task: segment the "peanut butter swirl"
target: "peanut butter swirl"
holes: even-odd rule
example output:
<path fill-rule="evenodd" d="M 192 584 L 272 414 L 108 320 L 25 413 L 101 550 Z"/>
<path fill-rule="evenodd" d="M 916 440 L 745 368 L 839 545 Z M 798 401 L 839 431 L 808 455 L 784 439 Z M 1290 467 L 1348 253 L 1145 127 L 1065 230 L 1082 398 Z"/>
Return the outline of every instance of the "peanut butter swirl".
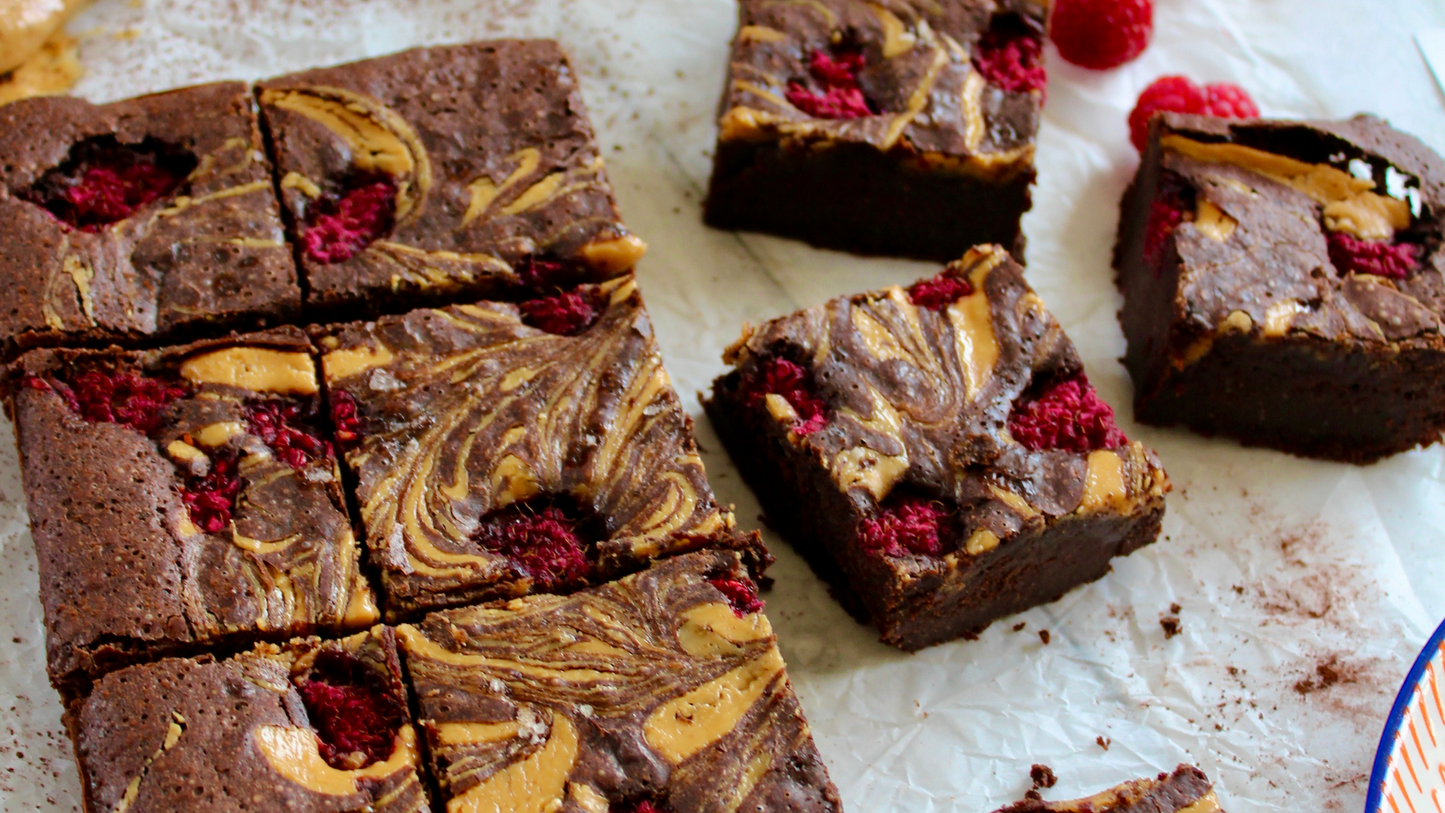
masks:
<path fill-rule="evenodd" d="M 693 546 L 732 527 L 732 515 L 719 507 L 710 492 L 687 418 L 665 372 L 632 277 L 582 288 L 602 310 L 594 325 L 575 336 L 552 335 L 523 324 L 517 305 L 491 302 L 429 310 L 343 327 L 322 340 L 325 377 L 333 398 L 352 399 L 356 405 L 359 438 L 344 458 L 358 478 L 357 494 L 373 560 L 380 565 L 392 616 L 419 608 L 529 593 L 533 581 L 472 538 L 481 521 L 491 512 L 534 499 L 565 496 L 588 515 L 597 578 L 635 568 L 652 557 Z"/>

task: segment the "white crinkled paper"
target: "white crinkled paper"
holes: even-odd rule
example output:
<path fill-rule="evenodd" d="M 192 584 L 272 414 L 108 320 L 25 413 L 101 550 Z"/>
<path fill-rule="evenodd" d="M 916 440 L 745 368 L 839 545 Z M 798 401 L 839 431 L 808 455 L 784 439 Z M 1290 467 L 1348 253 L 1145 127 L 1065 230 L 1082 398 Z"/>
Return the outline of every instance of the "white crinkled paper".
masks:
<path fill-rule="evenodd" d="M 990 628 L 978 641 L 947 644 L 910 656 L 892 650 L 846 616 L 796 556 L 770 535 L 779 560 L 767 606 L 820 748 L 850 811 L 987 811 L 1023 796 L 1031 763 L 1049 764 L 1060 778 L 1047 798 L 1067 798 L 1188 761 L 1209 772 L 1230 812 L 1359 810 L 1384 718 L 1409 662 L 1445 608 L 1445 490 L 1440 449 L 1409 453 L 1367 468 L 1317 463 L 1131 424 L 1109 261 L 1119 197 L 1136 164 L 1123 121 L 1138 91 L 1157 75 L 1174 72 L 1247 86 L 1267 115 L 1328 117 L 1372 110 L 1445 152 L 1445 101 L 1411 40 L 1416 32 L 1445 26 L 1445 5 L 1435 0 L 1158 0 L 1156 39 L 1141 60 L 1103 75 L 1051 61 L 1035 209 L 1027 218 L 1029 278 L 1078 344 L 1093 382 L 1120 411 L 1125 430 L 1157 448 L 1175 484 L 1160 542 L 1120 561 L 1103 581 Z M 671 374 L 695 414 L 693 395 L 723 369 L 718 355 L 746 319 L 756 322 L 839 294 L 904 282 L 932 272 L 931 265 L 833 254 L 779 239 L 712 232 L 699 218 L 714 133 L 712 120 L 735 19 L 733 0 L 616 0 L 612 2 L 357 0 L 100 0 L 73 23 L 89 73 L 76 92 L 99 101 L 219 78 L 255 78 L 430 44 L 514 35 L 558 37 L 574 56 L 628 224 L 652 244 L 639 273 Z M 60 721 L 61 705 L 46 683 L 36 570 L 9 424 L 0 439 L 0 704 L 0 810 L 80 810 L 79 780 Z M 748 528 L 756 524 L 758 508 L 702 418 L 697 428 L 714 486 Z M 1160 621 L 1177 602 L 1181 633 L 1168 639 Z"/>

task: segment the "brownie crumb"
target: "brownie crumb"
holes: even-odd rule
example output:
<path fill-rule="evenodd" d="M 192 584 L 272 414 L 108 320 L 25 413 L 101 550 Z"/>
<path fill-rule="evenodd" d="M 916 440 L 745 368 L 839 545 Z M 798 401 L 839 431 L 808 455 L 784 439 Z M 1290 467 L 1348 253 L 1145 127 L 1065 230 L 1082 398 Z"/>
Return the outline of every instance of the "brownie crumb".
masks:
<path fill-rule="evenodd" d="M 1096 737 L 1096 743 L 1105 751 L 1109 750 L 1112 740 L 1101 735 Z"/>
<path fill-rule="evenodd" d="M 1171 603 L 1169 610 L 1170 614 L 1176 615 L 1180 614 L 1182 610 L 1182 606 L 1177 602 L 1173 602 L 1175 603 Z"/>
<path fill-rule="evenodd" d="M 1358 670 L 1341 663 L 1337 655 L 1330 655 L 1324 660 L 1316 664 L 1315 673 L 1295 683 L 1294 688 L 1302 696 L 1307 696 L 1315 692 L 1325 690 L 1338 684 L 1357 683 L 1359 678 Z"/>
<path fill-rule="evenodd" d="M 1178 616 L 1165 616 L 1160 618 L 1160 623 L 1165 635 L 1166 640 L 1174 637 L 1180 634 L 1181 630 L 1181 622 Z"/>
<path fill-rule="evenodd" d="M 1050 644 L 1051 638 L 1051 633 L 1046 629 L 1039 631 L 1039 636 L 1043 644 L 1046 645 Z"/>
<path fill-rule="evenodd" d="M 1012 627 L 1012 632 L 1018 632 L 1022 630 L 1026 627 L 1026 622 L 1019 622 Z"/>
<path fill-rule="evenodd" d="M 1030 775 L 1035 791 L 1039 788 L 1051 788 L 1057 783 L 1057 778 L 1055 774 L 1049 766 L 1041 764 L 1032 764 L 1030 771 Z"/>

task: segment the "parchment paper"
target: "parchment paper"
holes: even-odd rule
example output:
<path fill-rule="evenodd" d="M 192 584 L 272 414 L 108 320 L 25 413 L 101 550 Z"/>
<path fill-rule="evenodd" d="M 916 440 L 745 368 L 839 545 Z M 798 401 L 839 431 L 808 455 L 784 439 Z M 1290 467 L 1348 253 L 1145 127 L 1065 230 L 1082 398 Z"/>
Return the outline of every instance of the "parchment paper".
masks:
<path fill-rule="evenodd" d="M 1081 348 L 1092 380 L 1118 408 L 1125 430 L 1158 448 L 1175 485 L 1161 541 L 1119 562 L 1105 580 L 990 628 L 979 641 L 949 643 L 912 656 L 892 651 L 847 617 L 786 545 L 769 535 L 779 559 L 768 609 L 820 748 L 850 811 L 985 811 L 1023 796 L 1031 763 L 1049 764 L 1061 779 L 1046 797 L 1067 798 L 1190 761 L 1216 778 L 1224 805 L 1231 812 L 1359 810 L 1382 722 L 1410 660 L 1445 608 L 1445 494 L 1440 449 L 1409 453 L 1368 468 L 1310 462 L 1132 424 L 1109 261 L 1119 196 L 1136 163 L 1123 121 L 1139 89 L 1161 73 L 1184 72 L 1202 81 L 1233 80 L 1249 88 L 1267 115 L 1332 117 L 1373 110 L 1445 151 L 1445 101 L 1411 40 L 1415 32 L 1445 26 L 1445 4 L 1432 0 L 1158 0 L 1156 41 L 1139 61 L 1099 75 L 1051 60 L 1035 210 L 1027 217 L 1029 278 Z M 712 119 L 736 15 L 731 0 L 616 0 L 611 2 L 280 0 L 101 0 L 73 23 L 89 73 L 76 92 L 98 101 L 222 78 L 254 78 L 429 44 L 511 35 L 558 37 L 574 55 L 626 219 L 652 246 L 639 271 L 669 369 L 694 414 L 714 486 L 750 528 L 759 508 L 732 468 L 692 396 L 722 369 L 718 355 L 746 319 L 756 322 L 838 294 L 913 280 L 932 266 L 820 252 L 790 241 L 709 231 L 698 220 L 714 133 Z M 45 681 L 36 571 L 9 423 L 0 430 L 0 746 L 0 809 L 80 810 L 79 782 L 55 696 Z M 1166 638 L 1163 616 L 1178 616 L 1179 634 Z"/>

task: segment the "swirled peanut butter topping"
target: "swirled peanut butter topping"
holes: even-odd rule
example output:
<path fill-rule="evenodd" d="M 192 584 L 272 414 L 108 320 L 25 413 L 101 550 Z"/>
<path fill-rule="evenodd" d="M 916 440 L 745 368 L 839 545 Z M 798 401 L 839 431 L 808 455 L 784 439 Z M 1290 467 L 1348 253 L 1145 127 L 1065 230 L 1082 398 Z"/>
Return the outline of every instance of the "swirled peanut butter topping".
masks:
<path fill-rule="evenodd" d="M 181 366 L 181 377 L 198 384 L 215 384 L 268 393 L 313 395 L 318 391 L 314 365 L 310 356 L 306 353 L 281 351 L 260 347 L 238 346 L 210 352 L 187 359 Z"/>
<path fill-rule="evenodd" d="M 391 757 L 362 769 L 344 770 L 333 767 L 321 756 L 316 732 L 308 728 L 261 726 L 252 731 L 257 747 L 270 765 L 277 773 L 307 790 L 329 796 L 346 796 L 358 793 L 358 781 L 383 778 L 417 764 L 416 737 L 414 730 L 408 724 L 399 731 Z"/>

